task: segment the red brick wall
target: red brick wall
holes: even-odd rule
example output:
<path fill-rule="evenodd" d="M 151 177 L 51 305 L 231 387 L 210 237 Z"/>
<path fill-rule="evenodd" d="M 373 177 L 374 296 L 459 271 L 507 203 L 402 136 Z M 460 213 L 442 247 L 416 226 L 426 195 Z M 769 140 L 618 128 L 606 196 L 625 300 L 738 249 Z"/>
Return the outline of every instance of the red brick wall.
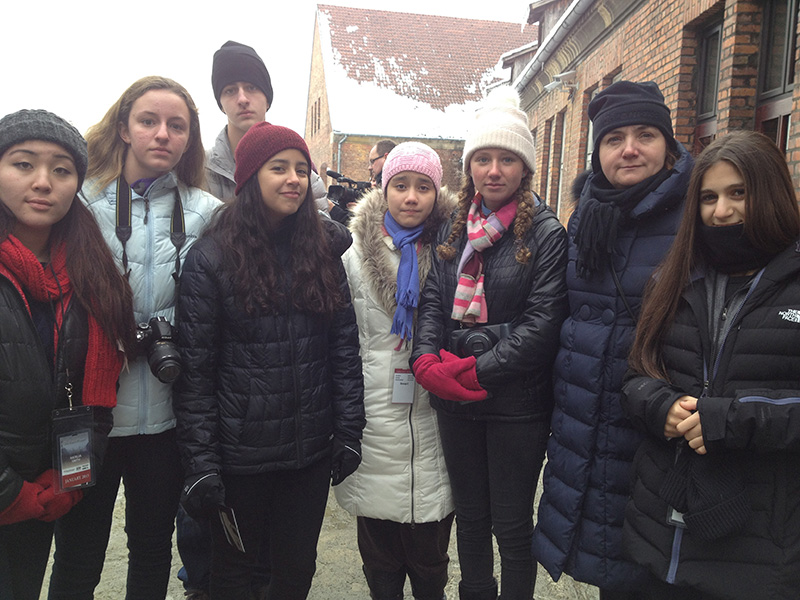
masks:
<path fill-rule="evenodd" d="M 588 47 L 574 64 L 544 64 L 544 73 L 556 73 L 573 69 L 577 71 L 578 90 L 570 95 L 562 88 L 538 96 L 528 110 L 532 129 L 536 131 L 539 159 L 539 174 L 535 180 L 540 190 L 545 184 L 547 170 L 552 168 L 558 154 L 544 143 L 548 138 L 547 123 L 563 110 L 566 127 L 562 192 L 559 217 L 566 224 L 572 209 L 569 200 L 570 183 L 583 170 L 587 145 L 588 123 L 586 112 L 592 88 L 606 87 L 614 74 L 620 73 L 623 78 L 638 81 L 652 80 L 658 83 L 672 112 L 675 136 L 691 150 L 694 140 L 696 97 L 692 87 L 697 73 L 698 33 L 714 15 L 723 14 L 721 69 L 718 102 L 717 136 L 733 129 L 754 129 L 762 12 L 761 2 L 737 0 L 652 0 L 645 2 L 612 31 Z M 800 180 L 800 128 L 793 126 L 788 143 L 788 159 L 797 184 Z M 800 113 L 800 86 L 795 86 L 793 108 Z M 591 10 L 602 10 L 603 0 L 599 0 Z M 552 184 L 547 202 L 554 204 Z M 797 77 L 800 82 L 800 70 L 796 69 Z"/>

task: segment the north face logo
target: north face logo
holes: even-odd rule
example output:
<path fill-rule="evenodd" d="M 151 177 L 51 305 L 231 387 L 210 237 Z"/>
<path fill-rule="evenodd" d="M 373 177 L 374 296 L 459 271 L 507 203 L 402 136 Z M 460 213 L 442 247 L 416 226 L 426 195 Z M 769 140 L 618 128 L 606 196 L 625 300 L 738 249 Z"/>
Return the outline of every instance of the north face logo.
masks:
<path fill-rule="evenodd" d="M 796 309 L 788 309 L 784 311 L 779 311 L 779 315 L 782 319 L 796 323 L 800 323 L 800 310 Z"/>

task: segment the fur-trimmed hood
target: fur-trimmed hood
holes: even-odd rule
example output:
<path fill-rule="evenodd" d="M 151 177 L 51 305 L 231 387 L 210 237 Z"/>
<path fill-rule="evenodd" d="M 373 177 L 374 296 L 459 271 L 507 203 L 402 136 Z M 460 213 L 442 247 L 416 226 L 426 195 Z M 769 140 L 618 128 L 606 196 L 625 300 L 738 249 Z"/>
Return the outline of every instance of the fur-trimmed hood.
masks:
<path fill-rule="evenodd" d="M 383 222 L 388 206 L 380 188 L 374 188 L 359 200 L 349 223 L 349 228 L 353 234 L 355 247 L 363 259 L 362 277 L 373 288 L 382 307 L 389 315 L 393 314 L 396 308 L 397 269 L 390 257 L 389 247 L 384 239 Z M 419 251 L 418 258 L 420 289 L 422 288 L 431 266 L 431 254 L 436 232 L 449 217 L 456 205 L 457 197 L 445 187 L 440 190 L 433 211 L 426 221 L 423 236 L 427 241 Z"/>

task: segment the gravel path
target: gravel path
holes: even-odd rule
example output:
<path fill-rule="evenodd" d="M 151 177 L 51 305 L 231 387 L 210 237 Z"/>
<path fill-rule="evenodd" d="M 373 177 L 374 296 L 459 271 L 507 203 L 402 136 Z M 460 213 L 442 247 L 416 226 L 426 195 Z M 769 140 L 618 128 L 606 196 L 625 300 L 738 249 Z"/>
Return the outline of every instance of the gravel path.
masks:
<path fill-rule="evenodd" d="M 317 571 L 308 600 L 369 600 L 369 592 L 361 570 L 361 563 L 357 548 L 355 519 L 339 507 L 331 491 L 318 548 Z M 95 600 L 119 600 L 124 598 L 127 553 L 123 528 L 124 498 L 120 494 L 115 511 L 115 519 L 102 578 L 95 595 Z M 594 600 L 598 598 L 597 588 L 577 583 L 565 575 L 558 583 L 553 583 L 548 574 L 540 566 L 535 596 L 536 600 Z M 458 564 L 454 530 L 450 547 L 450 580 L 446 589 L 447 598 L 457 600 Z M 177 577 L 180 562 L 173 544 L 174 561 L 167 600 L 178 600 L 183 598 L 183 588 Z M 45 600 L 49 573 L 49 568 L 41 600 Z M 412 599 L 410 586 L 406 585 L 406 599 Z M 499 574 L 499 563 L 496 561 L 495 572 Z"/>

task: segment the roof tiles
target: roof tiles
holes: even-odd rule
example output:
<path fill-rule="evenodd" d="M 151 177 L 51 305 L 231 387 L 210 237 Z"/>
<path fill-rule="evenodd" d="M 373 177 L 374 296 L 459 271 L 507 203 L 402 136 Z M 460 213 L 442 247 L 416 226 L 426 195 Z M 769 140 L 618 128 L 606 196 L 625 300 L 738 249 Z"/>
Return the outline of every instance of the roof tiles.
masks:
<path fill-rule="evenodd" d="M 334 63 L 344 70 L 348 78 L 362 84 L 372 84 L 443 111 L 446 107 L 479 101 L 485 94 L 486 87 L 504 77 L 499 60 L 502 54 L 536 40 L 538 33 L 538 24 L 526 25 L 511 23 L 341 7 L 329 5 L 318 5 L 318 11 L 329 18 L 317 20 L 321 27 L 329 27 L 323 39 L 330 39 L 331 48 L 322 51 L 331 52 Z"/>

